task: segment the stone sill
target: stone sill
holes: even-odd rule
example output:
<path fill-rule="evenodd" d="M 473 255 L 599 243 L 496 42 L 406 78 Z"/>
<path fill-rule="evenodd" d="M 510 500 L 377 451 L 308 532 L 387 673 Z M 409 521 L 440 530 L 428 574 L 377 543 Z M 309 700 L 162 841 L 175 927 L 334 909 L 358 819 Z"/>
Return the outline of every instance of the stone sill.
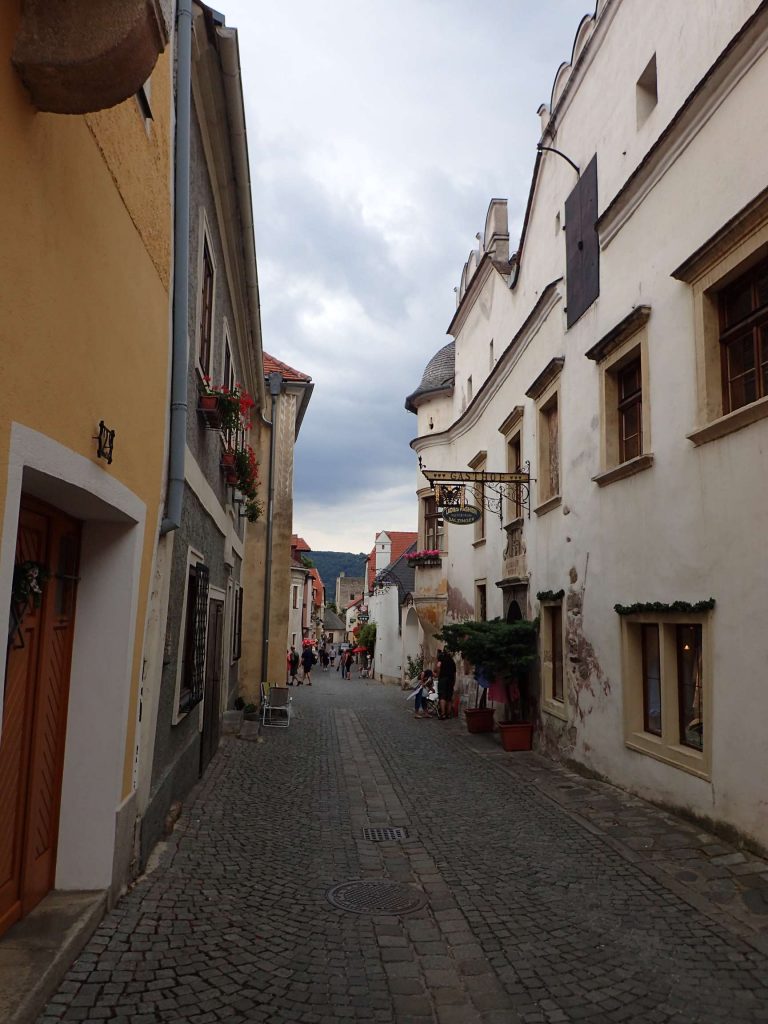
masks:
<path fill-rule="evenodd" d="M 694 445 L 698 446 L 728 435 L 764 418 L 768 417 L 768 397 L 764 397 L 723 416 L 706 425 L 691 432 L 687 437 Z"/>
<path fill-rule="evenodd" d="M 565 703 L 551 699 L 552 700 L 545 699 L 542 703 L 542 711 L 545 713 L 567 722 L 568 720 L 567 709 Z"/>
<path fill-rule="evenodd" d="M 626 747 L 634 751 L 651 757 L 670 766 L 686 772 L 707 782 L 711 782 L 711 774 L 707 763 L 704 754 L 689 748 L 676 745 L 665 745 L 662 739 L 646 733 L 631 733 L 625 740 Z"/>
<path fill-rule="evenodd" d="M 472 546 L 475 548 L 479 548 L 486 544 L 486 538 L 482 537 L 477 539 L 472 542 Z"/>
<path fill-rule="evenodd" d="M 557 495 L 550 498 L 535 508 L 534 513 L 538 516 L 544 515 L 557 507 L 562 503 L 562 499 L 561 495 Z"/>
<path fill-rule="evenodd" d="M 654 453 L 645 453 L 609 469 L 594 476 L 592 480 L 602 487 L 614 482 L 636 474 L 652 467 L 654 460 Z"/>

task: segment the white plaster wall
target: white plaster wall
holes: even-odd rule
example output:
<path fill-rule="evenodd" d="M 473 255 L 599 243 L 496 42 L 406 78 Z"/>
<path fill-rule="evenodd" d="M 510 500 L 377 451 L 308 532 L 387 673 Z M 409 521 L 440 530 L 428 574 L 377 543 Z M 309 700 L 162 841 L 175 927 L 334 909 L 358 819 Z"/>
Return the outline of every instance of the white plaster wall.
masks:
<path fill-rule="evenodd" d="M 553 154 L 544 155 L 517 287 L 504 296 L 502 279 L 493 273 L 456 336 L 457 377 L 450 425 L 441 420 L 441 433 L 426 429 L 427 403 L 419 409 L 417 450 L 429 467 L 461 468 L 480 450 L 488 451 L 487 469 L 506 469 L 505 440 L 497 429 L 516 405 L 523 405 L 523 455 L 537 477 L 536 407 L 524 392 L 553 356 L 566 356 L 560 383 L 562 505 L 542 516 L 531 515 L 524 528 L 532 600 L 539 590 L 584 589 L 583 628 L 607 685 L 581 695 L 583 717 L 570 713 L 577 737 L 569 753 L 598 771 L 646 795 L 726 821 L 768 844 L 768 818 L 762 781 L 768 769 L 764 724 L 768 717 L 764 667 L 768 660 L 764 615 L 768 593 L 768 473 L 763 471 L 768 445 L 768 420 L 695 449 L 686 436 L 698 424 L 691 289 L 670 277 L 672 270 L 765 187 L 765 140 L 768 127 L 768 57 L 762 55 L 734 86 L 601 253 L 601 297 L 569 332 L 565 330 L 564 301 L 557 301 L 519 356 L 498 368 L 489 399 L 469 415 L 461 416 L 467 376 L 471 373 L 476 397 L 485 372 L 489 335 L 498 355 L 519 330 L 548 283 L 565 274 L 564 234 L 554 224 L 576 179 L 572 168 Z M 571 95 L 552 142 L 584 167 L 597 151 L 599 208 L 602 212 L 745 17 L 757 8 L 756 1 L 681 0 L 673 5 L 623 0 L 591 61 L 585 79 Z M 619 620 L 612 606 L 619 602 L 710 598 L 718 602 L 712 618 L 713 698 L 707 720 L 712 742 L 711 783 L 628 749 L 624 744 Z M 641 302 L 653 307 L 648 327 L 652 469 L 600 489 L 591 479 L 600 468 L 600 371 L 583 353 Z M 494 583 L 503 577 L 504 534 L 488 514 L 485 544 L 475 545 L 472 527 L 447 526 L 445 569 L 452 589 L 473 606 L 475 580 L 487 580 L 488 617 L 502 614 L 502 594 Z M 639 131 L 635 119 L 635 81 L 654 51 L 658 59 L 659 105 Z M 431 402 L 430 414 L 447 409 L 448 398 Z"/>
<path fill-rule="evenodd" d="M 368 598 L 369 621 L 376 623 L 377 629 L 375 656 L 375 677 L 386 682 L 400 681 L 402 674 L 403 663 L 402 640 L 399 630 L 399 614 L 398 591 L 395 586 L 376 592 Z"/>

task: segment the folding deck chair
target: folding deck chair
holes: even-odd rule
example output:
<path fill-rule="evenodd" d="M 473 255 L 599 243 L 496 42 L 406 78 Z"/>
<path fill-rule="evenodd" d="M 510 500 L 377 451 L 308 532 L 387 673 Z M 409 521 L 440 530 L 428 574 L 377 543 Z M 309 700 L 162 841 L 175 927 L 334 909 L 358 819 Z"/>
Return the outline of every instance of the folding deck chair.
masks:
<path fill-rule="evenodd" d="M 288 727 L 290 723 L 291 709 L 291 697 L 287 686 L 270 686 L 268 691 L 262 682 L 261 687 L 262 726 Z"/>

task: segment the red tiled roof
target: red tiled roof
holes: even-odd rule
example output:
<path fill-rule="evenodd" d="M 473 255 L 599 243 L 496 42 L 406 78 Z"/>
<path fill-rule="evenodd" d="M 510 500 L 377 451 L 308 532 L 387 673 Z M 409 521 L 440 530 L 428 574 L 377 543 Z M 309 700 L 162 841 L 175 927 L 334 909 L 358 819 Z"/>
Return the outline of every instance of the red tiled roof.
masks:
<path fill-rule="evenodd" d="M 311 551 L 310 547 L 304 539 L 296 535 L 292 535 L 291 540 L 291 548 L 300 551 Z"/>
<path fill-rule="evenodd" d="M 307 382 L 311 381 L 311 377 L 291 367 L 287 364 L 263 351 L 263 363 L 265 376 L 274 371 L 279 372 L 285 380 L 296 382 Z"/>
<path fill-rule="evenodd" d="M 385 530 L 377 532 L 376 540 L 384 533 L 390 538 L 391 544 L 390 564 L 398 560 L 418 538 L 417 532 L 392 531 Z M 370 554 L 367 565 L 368 589 L 372 590 L 376 572 L 376 545 Z"/>

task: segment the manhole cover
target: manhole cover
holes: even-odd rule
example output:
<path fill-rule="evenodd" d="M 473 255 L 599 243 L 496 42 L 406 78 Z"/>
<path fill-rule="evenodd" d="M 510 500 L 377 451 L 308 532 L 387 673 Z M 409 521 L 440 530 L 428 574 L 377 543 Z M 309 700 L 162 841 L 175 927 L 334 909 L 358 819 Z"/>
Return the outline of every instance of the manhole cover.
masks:
<path fill-rule="evenodd" d="M 426 904 L 426 896 L 420 891 L 402 883 L 385 880 L 358 880 L 340 884 L 332 888 L 326 895 L 332 905 L 344 911 L 361 914 L 403 915 L 418 910 Z"/>
<path fill-rule="evenodd" d="M 390 841 L 399 841 L 407 838 L 408 834 L 406 829 L 401 827 L 364 827 L 362 831 L 364 839 L 370 840 L 375 842 Z"/>

